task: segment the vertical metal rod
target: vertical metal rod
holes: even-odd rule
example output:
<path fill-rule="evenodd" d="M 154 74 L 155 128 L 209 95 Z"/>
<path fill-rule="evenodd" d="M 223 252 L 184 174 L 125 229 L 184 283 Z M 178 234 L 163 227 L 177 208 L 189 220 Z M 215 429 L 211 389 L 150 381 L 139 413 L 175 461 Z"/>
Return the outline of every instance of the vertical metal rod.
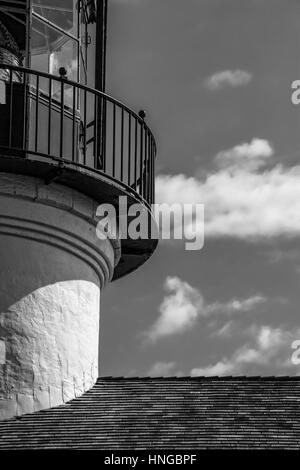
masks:
<path fill-rule="evenodd" d="M 150 142 L 150 186 L 150 204 L 153 204 L 153 148 L 152 141 L 152 137 L 151 135 Z"/>
<path fill-rule="evenodd" d="M 25 128 L 25 136 L 24 134 L 25 139 L 25 143 L 24 147 L 26 150 L 29 149 L 30 141 L 30 105 L 31 107 L 30 98 L 31 100 L 30 93 L 30 83 L 29 85 L 30 79 L 29 74 L 26 73 L 26 82 L 25 87 L 26 91 L 25 96 L 26 105 L 25 110 L 25 124 L 24 122 Z"/>
<path fill-rule="evenodd" d="M 61 82 L 61 97 L 60 116 L 60 158 L 63 158 L 63 141 L 64 123 L 64 83 L 62 79 Z"/>
<path fill-rule="evenodd" d="M 123 183 L 123 173 L 124 155 L 124 110 L 122 107 L 121 116 L 121 173 L 120 178 Z"/>
<path fill-rule="evenodd" d="M 106 134 L 107 128 L 106 130 L 107 109 L 106 104 L 107 106 L 106 99 L 104 98 L 102 98 L 103 102 L 103 108 L 102 106 L 103 111 L 102 118 L 102 132 L 101 147 L 101 151 L 103 163 L 103 171 L 107 172 L 106 171 Z"/>
<path fill-rule="evenodd" d="M 35 111 L 35 152 L 37 152 L 38 148 L 38 143 L 39 119 L 39 75 L 37 75 L 36 78 L 36 89 L 35 98 L 36 102 Z"/>
<path fill-rule="evenodd" d="M 135 119 L 135 142 L 134 165 L 134 182 L 135 190 L 137 187 L 137 157 L 138 133 L 138 122 L 136 118 Z"/>
<path fill-rule="evenodd" d="M 153 159 L 152 172 L 152 200 L 154 204 L 155 202 L 155 164 L 156 150 L 156 146 L 154 140 L 152 143 L 153 152 L 152 161 Z"/>
<path fill-rule="evenodd" d="M 86 165 L 86 152 L 87 148 L 86 143 L 87 122 L 87 92 L 88 91 L 84 90 L 84 114 L 83 133 L 83 164 Z"/>
<path fill-rule="evenodd" d="M 112 154 L 112 169 L 113 177 L 115 177 L 115 168 L 116 150 L 116 111 L 116 106 L 114 102 L 113 107 L 113 143 Z"/>
<path fill-rule="evenodd" d="M 151 205 L 153 203 L 152 192 L 152 163 L 153 165 L 152 158 L 152 136 L 150 136 L 149 149 L 150 163 L 149 176 L 150 174 L 149 185 L 149 201 Z"/>
<path fill-rule="evenodd" d="M 25 57 L 25 65 L 27 68 L 31 68 L 31 57 L 30 53 L 31 47 L 32 25 L 32 0 L 26 0 L 26 32 Z"/>
<path fill-rule="evenodd" d="M 13 86 L 12 73 L 12 69 L 10 69 L 9 87 L 10 93 L 9 112 L 9 147 L 12 147 L 12 125 L 13 115 L 12 117 L 13 109 Z"/>
<path fill-rule="evenodd" d="M 24 71 L 23 76 L 24 95 L 23 104 L 23 148 L 25 151 L 26 147 L 26 139 L 27 121 L 27 75 Z"/>
<path fill-rule="evenodd" d="M 128 131 L 128 169 L 127 183 L 130 187 L 131 173 L 131 114 L 129 114 Z"/>
<path fill-rule="evenodd" d="M 72 101 L 73 105 L 72 116 L 72 154 L 71 158 L 74 163 L 75 159 L 75 133 L 76 115 L 76 88 L 77 87 L 73 86 L 73 96 Z"/>
<path fill-rule="evenodd" d="M 49 99 L 48 118 L 48 155 L 52 154 L 51 153 L 51 135 L 52 109 L 52 79 L 49 79 L 49 87 L 48 91 L 49 95 Z"/>
<path fill-rule="evenodd" d="M 148 136 L 148 132 L 146 127 L 145 129 L 144 150 L 144 169 L 145 167 L 144 176 L 144 183 L 143 181 L 144 186 L 143 195 L 144 199 L 147 199 L 148 180 L 148 175 L 147 156 L 147 150 Z"/>
<path fill-rule="evenodd" d="M 143 198 L 143 130 L 144 124 L 142 121 L 140 124 L 141 128 L 140 126 L 140 184 L 139 193 Z"/>
<path fill-rule="evenodd" d="M 97 168 L 97 144 L 96 146 L 97 138 L 97 126 L 98 106 L 98 95 L 94 95 L 94 107 L 93 134 L 94 132 L 93 139 L 93 148 L 94 164 L 94 168 Z"/>
<path fill-rule="evenodd" d="M 147 172 L 148 176 L 147 177 L 148 181 L 147 186 L 147 202 L 151 204 L 151 185 L 152 181 L 151 176 L 151 136 L 149 132 L 148 134 L 147 155 Z"/>

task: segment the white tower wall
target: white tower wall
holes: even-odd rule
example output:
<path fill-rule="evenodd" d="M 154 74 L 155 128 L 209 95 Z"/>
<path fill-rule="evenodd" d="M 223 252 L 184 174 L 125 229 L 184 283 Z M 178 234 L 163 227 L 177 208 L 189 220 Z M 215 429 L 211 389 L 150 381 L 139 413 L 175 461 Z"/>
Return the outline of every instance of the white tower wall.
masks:
<path fill-rule="evenodd" d="M 55 183 L 46 186 L 43 180 L 31 177 L 1 173 L 0 178 L 0 419 L 7 419 L 14 416 L 61 404 L 81 394 L 95 383 L 98 375 L 99 323 L 100 291 L 111 278 L 120 255 L 120 245 L 115 241 L 100 241 L 96 235 L 96 202 L 76 191 Z"/>

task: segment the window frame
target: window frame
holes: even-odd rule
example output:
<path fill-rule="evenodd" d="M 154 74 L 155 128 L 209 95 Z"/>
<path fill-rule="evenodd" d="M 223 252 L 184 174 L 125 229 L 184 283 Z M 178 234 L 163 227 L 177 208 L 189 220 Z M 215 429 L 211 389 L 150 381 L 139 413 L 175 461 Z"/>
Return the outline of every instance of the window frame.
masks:
<path fill-rule="evenodd" d="M 64 36 L 69 38 L 77 43 L 77 81 L 80 83 L 87 84 L 87 47 L 88 25 L 87 4 L 86 0 L 78 0 L 75 4 L 77 15 L 77 36 L 64 30 L 56 24 L 34 11 L 33 1 L 30 0 L 30 13 L 31 17 L 30 22 L 30 28 L 32 28 L 32 18 L 36 18 L 40 22 L 57 31 Z M 31 40 L 28 53 L 31 55 Z M 48 73 L 50 73 L 50 62 L 48 65 Z M 82 30 L 84 27 L 84 34 L 82 34 Z"/>

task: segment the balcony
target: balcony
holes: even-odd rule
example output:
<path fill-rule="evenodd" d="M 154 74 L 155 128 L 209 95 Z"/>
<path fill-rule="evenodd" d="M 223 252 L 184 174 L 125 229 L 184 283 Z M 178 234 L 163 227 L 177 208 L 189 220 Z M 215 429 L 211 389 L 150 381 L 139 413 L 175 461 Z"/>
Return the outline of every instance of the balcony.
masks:
<path fill-rule="evenodd" d="M 111 203 L 117 206 L 120 196 L 127 196 L 128 206 L 139 203 L 151 221 L 150 225 L 155 225 L 151 211 L 151 205 L 154 201 L 154 171 L 156 151 L 155 140 L 151 131 L 146 124 L 143 115 L 139 115 L 117 100 L 105 94 L 69 80 L 63 75 L 59 77 L 12 65 L 0 64 L 0 171 L 11 172 L 36 176 L 44 179 L 46 184 L 54 182 L 71 187 L 93 198 L 100 203 Z M 115 272 L 115 279 L 137 268 L 151 255 L 157 244 L 157 237 L 148 239 L 122 240 L 122 258 Z"/>

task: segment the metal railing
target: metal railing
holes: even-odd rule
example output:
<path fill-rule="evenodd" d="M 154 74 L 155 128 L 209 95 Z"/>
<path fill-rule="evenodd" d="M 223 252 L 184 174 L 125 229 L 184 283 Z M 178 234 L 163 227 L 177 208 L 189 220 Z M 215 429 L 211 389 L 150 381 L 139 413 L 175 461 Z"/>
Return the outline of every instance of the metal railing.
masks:
<path fill-rule="evenodd" d="M 62 162 L 72 162 L 75 166 L 88 168 L 100 173 L 121 184 L 144 200 L 149 205 L 154 202 L 154 169 L 156 146 L 154 137 L 144 120 L 143 113 L 137 114 L 117 100 L 101 92 L 68 80 L 64 76 L 59 77 L 29 69 L 4 64 L 0 64 L 0 149 L 20 156 L 35 155 L 36 158 L 49 158 Z"/>

